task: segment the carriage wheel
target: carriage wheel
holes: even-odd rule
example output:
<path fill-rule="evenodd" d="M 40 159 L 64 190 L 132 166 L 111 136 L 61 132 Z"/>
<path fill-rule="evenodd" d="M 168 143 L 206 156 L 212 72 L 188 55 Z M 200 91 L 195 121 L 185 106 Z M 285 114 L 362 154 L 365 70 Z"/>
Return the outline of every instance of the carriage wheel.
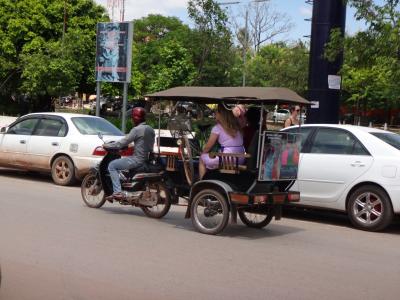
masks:
<path fill-rule="evenodd" d="M 271 221 L 273 217 L 273 214 L 271 209 L 269 208 L 266 213 L 267 214 L 253 213 L 255 212 L 246 211 L 246 209 L 240 209 L 238 210 L 238 214 L 242 222 L 249 227 L 254 228 L 262 228 L 268 225 Z"/>
<path fill-rule="evenodd" d="M 190 207 L 191 211 L 191 217 L 193 225 L 198 231 L 202 233 L 214 235 L 219 233 L 227 226 L 229 218 L 229 211 L 228 204 L 226 199 L 223 195 L 216 191 L 212 189 L 207 189 L 200 192 L 194 197 Z"/>

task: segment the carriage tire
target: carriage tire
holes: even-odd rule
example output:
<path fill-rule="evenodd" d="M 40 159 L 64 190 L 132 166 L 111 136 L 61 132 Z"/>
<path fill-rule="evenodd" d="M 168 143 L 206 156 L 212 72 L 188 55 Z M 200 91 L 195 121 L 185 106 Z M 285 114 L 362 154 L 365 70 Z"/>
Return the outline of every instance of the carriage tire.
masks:
<path fill-rule="evenodd" d="M 192 223 L 196 230 L 202 233 L 211 235 L 215 235 L 223 231 L 227 225 L 229 220 L 229 208 L 227 200 L 222 194 L 215 190 L 211 189 L 205 189 L 195 195 L 193 199 L 190 204 L 190 208 L 191 216 Z M 218 226 L 211 228 L 206 228 L 201 222 L 198 215 L 196 208 L 198 204 L 203 198 L 209 196 L 210 196 L 216 199 L 220 203 L 222 211 L 222 220 Z"/>
<path fill-rule="evenodd" d="M 273 218 L 272 210 L 270 209 L 269 208 L 266 215 L 264 215 L 259 214 L 260 216 L 264 216 L 265 217 L 263 220 L 256 222 L 252 220 L 251 220 L 247 217 L 246 212 L 244 209 L 239 209 L 238 212 L 239 217 L 242 222 L 249 227 L 254 228 L 259 228 L 259 229 L 263 228 L 269 224 Z"/>

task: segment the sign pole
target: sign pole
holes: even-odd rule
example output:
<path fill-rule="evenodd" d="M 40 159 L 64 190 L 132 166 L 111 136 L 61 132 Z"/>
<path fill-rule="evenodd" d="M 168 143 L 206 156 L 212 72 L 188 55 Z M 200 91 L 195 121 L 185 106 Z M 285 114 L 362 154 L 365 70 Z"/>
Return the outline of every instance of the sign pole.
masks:
<path fill-rule="evenodd" d="M 128 89 L 128 83 L 126 82 L 124 82 L 123 91 L 123 97 L 122 114 L 122 124 L 121 129 L 123 133 L 126 133 L 126 117 L 127 107 Z"/>
<path fill-rule="evenodd" d="M 96 116 L 100 117 L 100 103 L 101 87 L 101 82 L 99 81 L 97 81 L 96 88 Z"/>

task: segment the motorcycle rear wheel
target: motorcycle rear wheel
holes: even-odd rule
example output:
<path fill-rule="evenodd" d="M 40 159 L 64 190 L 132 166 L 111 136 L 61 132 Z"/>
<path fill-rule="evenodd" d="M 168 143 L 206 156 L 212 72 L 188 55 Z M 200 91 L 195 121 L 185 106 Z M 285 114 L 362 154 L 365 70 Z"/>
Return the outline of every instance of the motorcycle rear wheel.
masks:
<path fill-rule="evenodd" d="M 93 173 L 88 173 L 84 178 L 81 185 L 81 192 L 82 198 L 84 202 L 88 207 L 95 208 L 99 208 L 103 206 L 106 200 L 105 194 L 100 180 L 97 174 Z"/>
<path fill-rule="evenodd" d="M 156 205 L 152 207 L 149 207 L 141 206 L 141 208 L 146 215 L 147 216 L 151 218 L 161 218 L 165 216 L 169 211 L 171 206 L 171 199 L 169 191 L 165 185 L 166 184 L 159 182 L 155 182 L 157 183 L 150 183 L 150 190 L 152 191 L 156 190 L 159 196 L 159 197 L 158 201 Z"/>

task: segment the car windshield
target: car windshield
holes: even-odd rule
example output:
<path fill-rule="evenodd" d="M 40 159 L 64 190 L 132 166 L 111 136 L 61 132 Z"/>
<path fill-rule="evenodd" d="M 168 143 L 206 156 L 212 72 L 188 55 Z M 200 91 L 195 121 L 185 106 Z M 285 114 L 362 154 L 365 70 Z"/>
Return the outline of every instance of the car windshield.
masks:
<path fill-rule="evenodd" d="M 371 134 L 399 150 L 400 150 L 400 135 L 393 133 L 372 132 L 371 132 L 369 133 Z"/>
<path fill-rule="evenodd" d="M 123 133 L 116 127 L 112 124 L 106 120 L 100 118 L 88 117 L 74 117 L 70 119 L 82 135 L 96 135 L 100 133 L 104 135 L 123 136 Z"/>

